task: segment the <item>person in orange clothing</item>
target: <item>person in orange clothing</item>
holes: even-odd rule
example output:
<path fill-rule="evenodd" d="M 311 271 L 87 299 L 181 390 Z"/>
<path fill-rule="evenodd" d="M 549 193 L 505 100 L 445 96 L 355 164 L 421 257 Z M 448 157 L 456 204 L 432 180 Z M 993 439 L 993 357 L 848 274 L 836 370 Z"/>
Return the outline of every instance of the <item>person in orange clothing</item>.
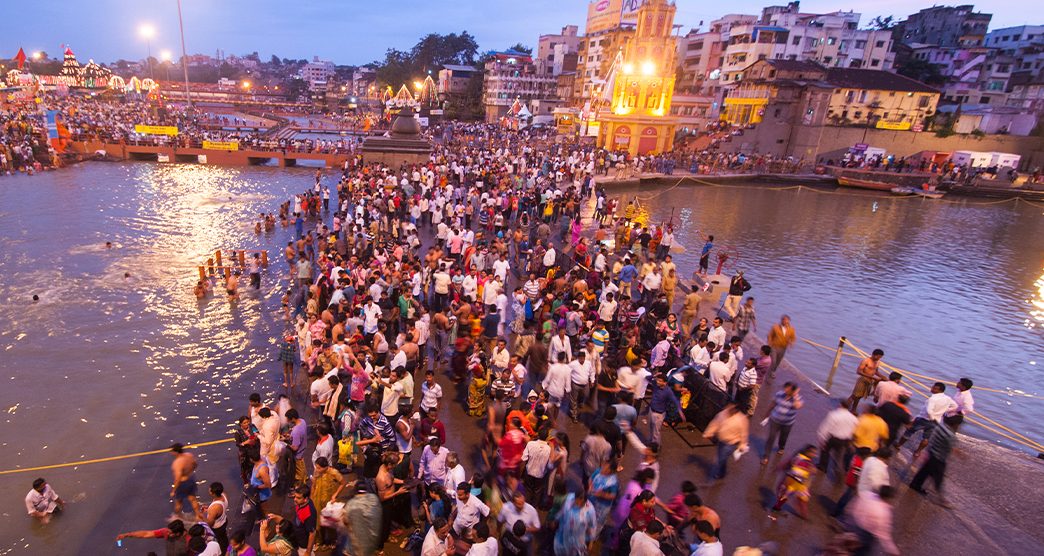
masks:
<path fill-rule="evenodd" d="M 788 349 L 793 345 L 796 340 L 796 334 L 788 315 L 782 315 L 779 323 L 773 326 L 769 333 L 768 339 L 768 343 L 772 350 L 772 364 L 769 371 L 770 375 L 774 374 Z"/>

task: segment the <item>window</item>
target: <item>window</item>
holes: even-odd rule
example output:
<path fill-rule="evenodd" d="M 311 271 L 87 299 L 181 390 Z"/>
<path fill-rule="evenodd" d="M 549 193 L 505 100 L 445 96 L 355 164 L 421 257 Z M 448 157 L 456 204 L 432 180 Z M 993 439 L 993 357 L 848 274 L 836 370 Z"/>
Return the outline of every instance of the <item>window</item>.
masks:
<path fill-rule="evenodd" d="M 918 106 L 921 108 L 928 108 L 930 101 L 930 96 L 926 95 L 920 95 L 918 99 Z"/>
<path fill-rule="evenodd" d="M 828 37 L 826 42 L 828 46 L 829 45 L 835 45 L 837 41 L 836 37 Z"/>
<path fill-rule="evenodd" d="M 864 49 L 866 46 L 867 41 L 865 40 L 856 40 L 855 44 L 855 48 L 858 49 Z"/>
<path fill-rule="evenodd" d="M 876 41 L 875 43 L 875 47 L 878 48 L 883 48 L 885 45 L 885 41 Z"/>
<path fill-rule="evenodd" d="M 859 103 L 864 104 L 866 103 L 867 96 L 867 92 L 868 91 L 864 90 L 860 92 L 859 101 Z"/>
<path fill-rule="evenodd" d="M 880 64 L 880 60 L 878 59 L 872 59 L 871 62 L 871 67 L 878 67 Z"/>
<path fill-rule="evenodd" d="M 834 59 L 830 56 L 827 56 L 823 58 L 823 62 L 825 65 L 829 65 L 832 61 Z"/>
<path fill-rule="evenodd" d="M 792 40 L 792 44 L 796 46 L 800 45 L 802 37 L 800 36 L 794 36 Z"/>
<path fill-rule="evenodd" d="M 980 104 L 989 104 L 990 100 L 990 97 L 985 96 L 981 96 L 983 97 L 980 97 Z"/>
<path fill-rule="evenodd" d="M 846 94 L 846 103 L 851 104 L 853 101 L 855 97 L 855 91 L 851 90 L 849 90 Z"/>

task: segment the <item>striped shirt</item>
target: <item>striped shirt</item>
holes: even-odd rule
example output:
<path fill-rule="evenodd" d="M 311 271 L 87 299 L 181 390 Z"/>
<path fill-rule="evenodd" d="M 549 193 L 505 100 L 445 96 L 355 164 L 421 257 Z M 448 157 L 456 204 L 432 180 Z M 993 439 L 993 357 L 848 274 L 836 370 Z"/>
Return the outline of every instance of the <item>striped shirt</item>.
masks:
<path fill-rule="evenodd" d="M 928 442 L 928 450 L 930 455 L 935 459 L 945 461 L 948 457 L 954 445 L 957 441 L 956 434 L 948 427 L 940 423 L 935 423 L 935 425 Z"/>
<path fill-rule="evenodd" d="M 781 390 L 775 394 L 774 402 L 775 403 L 770 416 L 772 421 L 781 425 L 790 425 L 794 423 L 797 413 L 796 404 L 801 403 L 801 398 L 799 394 L 795 394 L 794 398 L 788 398 L 787 394 Z"/>
<path fill-rule="evenodd" d="M 756 367 L 744 367 L 740 372 L 737 381 L 737 387 L 740 389 L 747 389 L 753 387 L 757 382 L 758 375 Z"/>

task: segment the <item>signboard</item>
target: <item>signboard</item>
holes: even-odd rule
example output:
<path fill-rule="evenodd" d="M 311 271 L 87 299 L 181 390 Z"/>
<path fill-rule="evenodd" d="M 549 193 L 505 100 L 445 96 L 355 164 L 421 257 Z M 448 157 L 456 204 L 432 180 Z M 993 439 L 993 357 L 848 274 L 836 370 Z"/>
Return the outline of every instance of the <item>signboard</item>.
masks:
<path fill-rule="evenodd" d="M 600 129 L 600 122 L 596 121 L 592 121 L 587 123 L 587 136 L 596 137 L 599 135 Z"/>
<path fill-rule="evenodd" d="M 620 22 L 628 24 L 637 24 L 638 14 L 638 10 L 644 2 L 644 0 L 623 0 L 620 12 Z"/>
<path fill-rule="evenodd" d="M 135 125 L 135 132 L 140 134 L 155 135 L 161 135 L 174 136 L 178 135 L 178 128 L 175 126 L 163 126 L 143 125 Z"/>
<path fill-rule="evenodd" d="M 206 150 L 213 150 L 236 151 L 238 150 L 238 141 L 202 141 L 202 148 Z"/>
<path fill-rule="evenodd" d="M 876 129 L 895 130 L 911 130 L 911 123 L 907 121 L 893 122 L 886 121 L 882 120 L 878 120 L 875 125 Z"/>
<path fill-rule="evenodd" d="M 589 35 L 618 27 L 620 23 L 621 12 L 624 0 L 592 0 L 589 4 L 585 35 Z"/>
<path fill-rule="evenodd" d="M 864 143 L 858 143 L 853 146 L 852 150 L 859 151 L 865 151 L 869 146 L 868 144 Z"/>
<path fill-rule="evenodd" d="M 428 127 L 429 123 L 429 118 L 427 117 L 418 117 L 419 122 L 421 126 L 426 127 Z"/>
<path fill-rule="evenodd" d="M 444 110 L 440 109 L 433 109 L 429 111 L 430 115 L 444 115 Z"/>
<path fill-rule="evenodd" d="M 55 110 L 48 110 L 46 113 L 46 125 L 48 137 L 50 139 L 59 139 L 58 128 L 59 113 Z"/>

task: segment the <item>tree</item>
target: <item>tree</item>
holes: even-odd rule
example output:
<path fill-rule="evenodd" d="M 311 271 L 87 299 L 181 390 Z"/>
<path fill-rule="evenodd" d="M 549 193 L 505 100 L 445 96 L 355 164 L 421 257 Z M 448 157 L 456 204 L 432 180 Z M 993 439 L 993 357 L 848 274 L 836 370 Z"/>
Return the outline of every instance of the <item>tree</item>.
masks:
<path fill-rule="evenodd" d="M 891 29 L 896 26 L 896 23 L 893 16 L 887 16 L 885 17 L 877 16 L 869 22 L 868 29 L 875 30 L 886 30 Z"/>
<path fill-rule="evenodd" d="M 939 66 L 928 61 L 915 58 L 909 58 L 899 67 L 896 70 L 898 74 L 917 80 L 929 85 L 941 85 L 946 82 L 946 78 L 942 74 Z"/>
<path fill-rule="evenodd" d="M 404 83 L 408 83 L 430 72 L 434 75 L 444 64 L 473 64 L 478 52 L 478 45 L 474 37 L 465 30 L 459 34 L 455 33 L 444 35 L 433 33 L 424 36 L 408 51 L 389 48 L 383 61 L 373 62 L 377 69 L 377 81 L 382 84 L 391 85 L 394 89 Z"/>
<path fill-rule="evenodd" d="M 270 60 L 270 64 L 273 66 L 281 66 L 282 62 L 279 57 L 273 54 Z"/>
<path fill-rule="evenodd" d="M 507 50 L 512 51 L 523 53 L 527 55 L 532 55 L 533 51 L 532 47 L 527 46 L 521 43 L 517 43 L 514 45 L 509 47 Z"/>

